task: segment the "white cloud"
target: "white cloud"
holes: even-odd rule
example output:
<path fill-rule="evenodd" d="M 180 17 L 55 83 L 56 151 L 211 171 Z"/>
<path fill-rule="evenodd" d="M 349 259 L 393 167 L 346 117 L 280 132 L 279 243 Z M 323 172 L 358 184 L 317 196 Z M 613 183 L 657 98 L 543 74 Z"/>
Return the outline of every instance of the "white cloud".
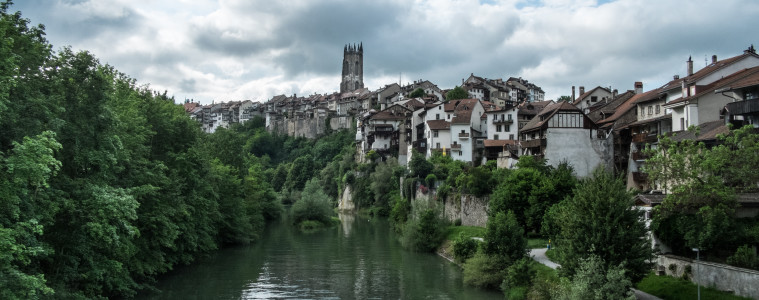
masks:
<path fill-rule="evenodd" d="M 92 52 L 103 61 L 158 90 L 166 90 L 181 100 L 186 97 L 202 102 L 243 99 L 265 100 L 276 94 L 294 94 L 328 93 L 339 89 L 341 49 L 345 43 L 363 42 L 365 49 L 365 86 L 375 89 L 398 80 L 399 72 L 406 82 L 421 78 L 430 80 L 443 88 L 451 88 L 471 73 L 487 77 L 520 76 L 544 88 L 549 99 L 568 94 L 571 86 L 610 86 L 622 90 L 631 89 L 634 81 L 643 81 L 647 88 L 654 88 L 684 71 L 684 62 L 690 54 L 695 59 L 716 53 L 721 59 L 737 55 L 752 43 L 753 31 L 759 24 L 759 2 L 734 0 L 685 2 L 670 0 L 652 2 L 639 0 L 598 1 L 590 0 L 514 0 L 492 1 L 460 0 L 418 0 L 411 2 L 396 0 L 357 1 L 339 0 L 306 1 L 184 0 L 173 1 L 127 0 L 96 1 L 31 0 L 15 4 L 33 22 L 46 24 L 49 39 L 56 48 L 66 45 Z"/>

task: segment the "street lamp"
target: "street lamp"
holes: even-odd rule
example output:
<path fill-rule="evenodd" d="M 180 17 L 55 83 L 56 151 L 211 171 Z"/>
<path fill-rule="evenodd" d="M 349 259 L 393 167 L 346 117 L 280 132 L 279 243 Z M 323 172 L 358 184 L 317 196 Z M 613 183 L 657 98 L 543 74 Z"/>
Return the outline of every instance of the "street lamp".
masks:
<path fill-rule="evenodd" d="M 696 266 L 697 268 L 699 267 L 700 249 L 698 248 L 693 248 L 692 251 L 695 251 L 697 254 Z M 700 284 L 699 284 L 697 279 L 696 278 L 697 288 L 697 299 L 700 300 Z M 698 274 L 698 270 L 697 269 L 696 274 Z"/>

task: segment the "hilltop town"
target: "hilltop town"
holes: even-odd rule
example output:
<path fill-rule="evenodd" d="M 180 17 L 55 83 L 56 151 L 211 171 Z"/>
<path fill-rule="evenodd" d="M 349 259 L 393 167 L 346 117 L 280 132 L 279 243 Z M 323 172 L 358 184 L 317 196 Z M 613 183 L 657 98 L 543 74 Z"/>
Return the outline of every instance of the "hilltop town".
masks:
<path fill-rule="evenodd" d="M 699 70 L 694 70 L 692 58 L 686 60 L 687 74 L 673 76 L 672 80 L 661 87 L 645 90 L 643 81 L 631 83 L 631 90 L 623 91 L 600 86 L 589 88 L 571 86 L 571 98 L 564 101 L 545 100 L 543 89 L 524 78 L 490 79 L 470 74 L 460 85 L 468 94 L 468 98 L 451 100 L 447 95 L 452 89 L 442 89 L 430 81 L 420 79 L 404 85 L 392 83 L 373 91 L 363 85 L 363 45 L 345 45 L 341 91 L 326 95 L 297 96 L 277 95 L 263 103 L 248 100 L 206 105 L 190 102 L 184 104 L 185 110 L 209 133 L 234 123 L 243 123 L 257 116 L 265 118 L 268 131 L 298 137 L 315 138 L 330 130 L 357 128 L 356 145 L 361 160 L 371 151 L 385 158 L 394 157 L 404 166 L 410 159 L 413 150 L 430 157 L 435 151 L 474 165 L 496 160 L 499 167 L 512 168 L 521 155 L 530 155 L 546 159 L 551 166 L 565 161 L 572 165 L 578 176 L 585 177 L 598 166 L 626 175 L 628 187 L 644 190 L 656 190 L 660 188 L 649 183 L 646 174 L 641 171 L 645 158 L 641 151 L 645 143 L 656 143 L 656 136 L 672 132 L 683 132 L 691 126 L 702 127 L 698 141 L 715 141 L 717 134 L 726 132 L 728 124 L 736 126 L 755 123 L 757 111 L 755 107 L 759 60 L 753 45 L 736 56 L 721 60 L 713 55 L 711 63 Z M 688 135 L 682 134 L 677 138 L 685 139 Z"/>

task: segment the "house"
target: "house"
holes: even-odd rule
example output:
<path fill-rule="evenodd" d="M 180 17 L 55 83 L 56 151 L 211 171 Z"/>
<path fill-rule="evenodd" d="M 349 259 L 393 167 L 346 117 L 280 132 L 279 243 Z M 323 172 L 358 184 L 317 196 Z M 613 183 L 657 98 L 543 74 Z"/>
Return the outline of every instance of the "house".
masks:
<path fill-rule="evenodd" d="M 532 102 L 522 102 L 518 107 L 518 129 L 520 130 L 529 122 L 541 111 L 547 106 L 555 102 L 551 100 L 546 101 Z"/>
<path fill-rule="evenodd" d="M 549 165 L 556 166 L 565 161 L 572 165 L 577 176 L 584 177 L 588 176 L 599 166 L 607 167 L 610 163 L 609 146 L 606 137 L 598 135 L 597 126 L 578 108 L 568 102 L 559 102 L 548 105 L 520 130 L 520 137 L 521 155 L 531 155 L 546 159 Z"/>
<path fill-rule="evenodd" d="M 580 86 L 579 91 L 580 95 L 575 99 L 574 98 L 572 104 L 583 111 L 584 113 L 588 114 L 590 107 L 596 104 L 605 102 L 610 99 L 612 99 L 612 93 L 609 89 L 604 87 L 598 86 L 586 92 L 584 86 Z"/>
<path fill-rule="evenodd" d="M 752 45 L 743 54 L 723 60 L 717 60 L 716 55 L 712 57 L 712 63 L 694 73 L 693 68 L 693 62 L 691 58 L 687 61 L 688 76 L 681 79 L 681 97 L 667 102 L 663 107 L 672 111 L 672 127 L 674 131 L 686 130 L 689 126 L 720 119 L 719 111 L 728 103 L 733 102 L 733 99 L 722 94 L 713 93 L 716 89 L 727 87 L 731 82 L 739 80 L 742 76 L 748 76 L 747 70 L 759 66 L 759 57 Z"/>
<path fill-rule="evenodd" d="M 364 150 L 366 151 L 373 150 L 384 157 L 391 156 L 397 156 L 401 147 L 405 153 L 405 143 L 408 142 L 406 132 L 409 128 L 412 111 L 404 106 L 395 104 L 370 116 L 362 126 L 362 131 L 366 136 Z"/>
<path fill-rule="evenodd" d="M 483 147 L 482 142 L 485 138 L 484 132 L 485 132 L 482 122 L 481 117 L 484 113 L 484 109 L 480 101 L 475 99 L 452 100 L 454 106 L 453 115 L 450 124 L 451 140 L 450 144 L 451 150 L 451 157 L 456 160 L 459 160 L 471 163 L 475 161 L 479 151 Z"/>
<path fill-rule="evenodd" d="M 715 90 L 714 92 L 722 94 L 734 100 L 726 105 L 723 109 L 721 115 L 723 115 L 725 121 L 732 124 L 736 129 L 746 125 L 752 125 L 756 128 L 759 128 L 759 72 L 754 72 L 741 79 L 733 82 L 729 85 Z"/>

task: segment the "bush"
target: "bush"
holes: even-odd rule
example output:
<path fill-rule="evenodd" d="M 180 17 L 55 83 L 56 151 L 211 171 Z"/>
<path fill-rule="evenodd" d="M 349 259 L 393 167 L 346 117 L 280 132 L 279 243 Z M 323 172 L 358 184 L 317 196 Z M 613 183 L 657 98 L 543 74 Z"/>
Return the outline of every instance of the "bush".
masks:
<path fill-rule="evenodd" d="M 461 232 L 456 240 L 453 241 L 453 252 L 454 256 L 457 261 L 461 262 L 465 261 L 470 258 L 477 252 L 478 242 L 472 238 L 466 235 Z"/>
<path fill-rule="evenodd" d="M 435 184 L 437 180 L 437 176 L 434 174 L 430 174 L 426 176 L 425 181 L 428 187 L 433 188 L 435 187 Z"/>
<path fill-rule="evenodd" d="M 756 251 L 748 245 L 743 245 L 737 249 L 734 255 L 728 257 L 727 262 L 728 264 L 740 267 L 753 269 L 757 269 L 759 266 L 759 261 L 757 257 Z"/>
<path fill-rule="evenodd" d="M 434 252 L 443 240 L 445 236 L 445 222 L 436 209 L 428 208 L 420 211 L 419 215 L 415 218 L 407 222 L 404 227 L 402 245 L 408 249 L 423 252 Z"/>
<path fill-rule="evenodd" d="M 292 206 L 292 215 L 294 223 L 297 224 L 307 220 L 320 222 L 326 225 L 331 223 L 332 205 L 328 196 L 323 192 L 316 179 L 312 179 L 307 182 L 299 200 Z"/>
<path fill-rule="evenodd" d="M 524 235 L 524 230 L 519 225 L 513 212 L 509 210 L 508 214 L 500 212 L 489 218 L 487 224 L 485 237 L 484 252 L 490 255 L 499 256 L 511 261 L 517 260 L 523 258 L 527 253 L 527 241 Z"/>
<path fill-rule="evenodd" d="M 391 197 L 392 204 L 392 208 L 390 212 L 390 222 L 396 232 L 401 232 L 405 223 L 408 219 L 408 216 L 411 208 L 408 200 L 405 199 L 396 194 Z"/>
<path fill-rule="evenodd" d="M 463 266 L 463 280 L 465 284 L 480 288 L 488 288 L 493 289 L 498 287 L 503 281 L 507 263 L 507 261 L 502 258 L 485 254 L 482 251 L 478 251 L 474 256 L 466 261 Z"/>

